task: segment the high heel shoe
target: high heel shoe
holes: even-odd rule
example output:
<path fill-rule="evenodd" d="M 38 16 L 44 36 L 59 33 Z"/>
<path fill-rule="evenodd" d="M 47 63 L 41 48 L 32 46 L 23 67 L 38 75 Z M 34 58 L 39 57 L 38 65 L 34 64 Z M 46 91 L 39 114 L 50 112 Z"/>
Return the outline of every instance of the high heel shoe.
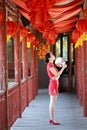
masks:
<path fill-rule="evenodd" d="M 49 120 L 49 123 L 55 125 L 60 125 L 60 123 L 58 122 L 54 122 L 53 120 Z"/>

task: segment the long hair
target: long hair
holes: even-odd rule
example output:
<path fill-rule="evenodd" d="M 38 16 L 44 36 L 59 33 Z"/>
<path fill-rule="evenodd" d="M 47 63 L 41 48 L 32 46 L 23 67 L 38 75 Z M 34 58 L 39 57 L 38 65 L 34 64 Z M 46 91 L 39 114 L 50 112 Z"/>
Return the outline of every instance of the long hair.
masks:
<path fill-rule="evenodd" d="M 47 53 L 45 56 L 45 63 L 48 63 L 49 62 L 50 54 L 51 53 Z"/>

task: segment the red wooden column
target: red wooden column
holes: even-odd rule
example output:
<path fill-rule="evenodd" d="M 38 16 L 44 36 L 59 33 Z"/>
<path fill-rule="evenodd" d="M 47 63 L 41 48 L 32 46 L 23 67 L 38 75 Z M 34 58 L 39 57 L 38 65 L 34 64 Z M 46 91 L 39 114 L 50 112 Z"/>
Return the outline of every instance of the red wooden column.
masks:
<path fill-rule="evenodd" d="M 78 80 L 79 90 L 79 102 L 81 106 L 82 104 L 82 81 L 81 77 L 82 79 L 81 69 L 82 65 L 81 67 L 81 47 L 78 47 L 78 74 L 77 72 L 78 76 Z"/>
<path fill-rule="evenodd" d="M 19 32 L 17 32 L 14 36 L 14 62 L 15 76 L 15 82 L 20 82 L 21 78 L 21 72 L 20 59 L 20 45 Z"/>
<path fill-rule="evenodd" d="M 35 83 L 36 82 L 35 84 L 36 90 L 36 92 L 35 92 L 37 96 L 38 92 L 38 60 L 37 53 L 37 49 L 35 49 L 35 69 L 36 79 Z"/>
<path fill-rule="evenodd" d="M 36 62 L 36 56 L 37 56 L 36 52 L 36 48 L 34 46 L 34 65 L 33 63 L 34 67 L 34 74 L 36 74 L 37 65 Z"/>
<path fill-rule="evenodd" d="M 22 65 L 23 69 L 23 78 L 27 78 L 28 76 L 28 61 L 27 48 L 27 41 L 26 37 L 23 37 L 22 44 L 22 63 L 23 67 Z"/>
<path fill-rule="evenodd" d="M 34 73 L 34 50 L 32 42 L 30 45 L 30 75 L 33 75 Z"/>
<path fill-rule="evenodd" d="M 27 37 L 23 37 L 22 44 L 22 63 L 23 75 L 23 79 L 26 79 L 27 85 L 26 83 L 26 87 L 27 99 L 27 106 L 29 102 L 28 99 L 29 99 L 28 94 L 28 60 L 27 47 Z"/>
<path fill-rule="evenodd" d="M 76 69 L 75 73 L 76 77 L 77 91 L 78 96 L 80 104 L 81 104 L 82 98 L 82 94 L 81 93 L 82 89 L 82 85 L 81 82 L 82 84 L 81 79 L 81 59 L 80 55 L 81 57 L 81 52 L 80 47 L 76 48 L 75 50 L 77 54 L 77 57 L 75 59 Z"/>
<path fill-rule="evenodd" d="M 83 92 L 82 79 L 82 48 L 80 45 L 77 49 L 76 47 L 77 54 L 76 61 L 77 66 L 76 64 L 76 76 L 77 78 L 76 77 L 77 87 L 77 91 L 80 105 L 84 104 L 83 103 Z"/>
<path fill-rule="evenodd" d="M 77 94 L 78 98 L 79 96 L 79 92 L 78 89 L 79 91 L 78 83 L 78 79 L 77 81 L 78 77 L 77 73 L 78 71 L 78 60 L 77 62 L 78 58 L 78 48 L 76 48 L 75 51 L 75 83 L 76 87 L 75 85 Z"/>
<path fill-rule="evenodd" d="M 17 32 L 14 36 L 14 63 L 15 77 L 15 82 L 18 82 L 19 86 L 19 115 L 21 118 L 21 71 L 20 58 L 20 38 L 19 40 L 20 36 L 19 38 L 19 32 Z"/>
<path fill-rule="evenodd" d="M 37 57 L 38 59 L 37 55 L 37 51 L 35 47 L 34 56 L 35 62 L 34 63 L 35 67 L 34 65 L 34 70 L 35 74 L 39 73 L 37 72 L 38 68 L 38 62 L 37 64 L 38 60 Z"/>
<path fill-rule="evenodd" d="M 83 44 L 83 48 L 84 54 L 83 56 L 84 60 L 84 64 L 83 62 L 84 67 L 83 71 L 84 75 L 83 80 L 84 80 L 83 85 L 83 112 L 84 116 L 86 116 L 87 118 L 87 42 L 86 40 Z"/>
<path fill-rule="evenodd" d="M 83 50 L 82 46 L 78 47 L 80 48 L 80 76 L 82 76 L 78 78 L 80 78 L 80 96 L 81 94 L 80 98 L 81 96 L 80 100 L 80 104 L 83 105 L 83 69 L 84 65 L 83 62 L 84 64 L 83 53 L 84 53 Z"/>
<path fill-rule="evenodd" d="M 33 96 L 31 96 L 33 100 L 35 96 L 34 93 L 35 88 L 34 81 L 34 50 L 33 43 L 31 43 L 30 46 L 30 74 L 32 78 L 31 79 L 31 94 Z"/>
<path fill-rule="evenodd" d="M 4 129 L 9 130 L 9 124 L 8 119 L 9 119 L 8 115 L 9 117 L 8 104 L 8 87 L 7 72 L 7 68 L 8 70 L 7 65 L 7 46 L 6 42 L 7 44 L 6 37 L 6 7 L 5 2 L 7 1 L 3 0 L 2 3 L 2 5 L 0 5 L 1 6 L 0 9 L 2 9 L 3 15 L 4 15 L 3 20 L 0 24 L 0 90 L 1 90 L 5 93 L 5 97 L 3 97 L 3 101 L 2 104 L 3 106 L 4 104 L 4 109 L 2 105 L 2 108 L 1 107 L 0 109 L 2 109 L 2 114 L 0 117 L 1 118 L 1 122 L 0 123 L 2 123 L 1 126 L 2 124 L 2 128 L 0 129 Z"/>

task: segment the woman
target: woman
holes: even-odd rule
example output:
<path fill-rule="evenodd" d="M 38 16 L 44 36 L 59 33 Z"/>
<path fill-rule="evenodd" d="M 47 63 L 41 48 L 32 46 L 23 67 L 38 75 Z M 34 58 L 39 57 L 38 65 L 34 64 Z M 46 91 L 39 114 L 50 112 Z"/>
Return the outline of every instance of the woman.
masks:
<path fill-rule="evenodd" d="M 47 53 L 45 57 L 45 61 L 47 64 L 47 72 L 50 79 L 49 88 L 50 101 L 49 108 L 50 119 L 49 122 L 51 124 L 58 125 L 61 123 L 54 121 L 54 109 L 56 101 L 58 95 L 58 91 L 59 81 L 58 80 L 60 76 L 64 70 L 67 66 L 68 65 L 64 64 L 59 72 L 58 71 L 58 70 L 54 64 L 53 61 L 54 63 L 55 57 L 51 52 L 49 53 Z"/>

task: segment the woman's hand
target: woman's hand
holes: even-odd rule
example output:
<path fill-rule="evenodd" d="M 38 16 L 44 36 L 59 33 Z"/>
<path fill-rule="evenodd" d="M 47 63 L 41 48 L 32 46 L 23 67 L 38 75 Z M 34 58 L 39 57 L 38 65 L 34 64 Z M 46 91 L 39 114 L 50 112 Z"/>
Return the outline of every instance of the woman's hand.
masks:
<path fill-rule="evenodd" d="M 63 67 L 64 69 L 67 68 L 67 64 L 63 64 Z"/>

